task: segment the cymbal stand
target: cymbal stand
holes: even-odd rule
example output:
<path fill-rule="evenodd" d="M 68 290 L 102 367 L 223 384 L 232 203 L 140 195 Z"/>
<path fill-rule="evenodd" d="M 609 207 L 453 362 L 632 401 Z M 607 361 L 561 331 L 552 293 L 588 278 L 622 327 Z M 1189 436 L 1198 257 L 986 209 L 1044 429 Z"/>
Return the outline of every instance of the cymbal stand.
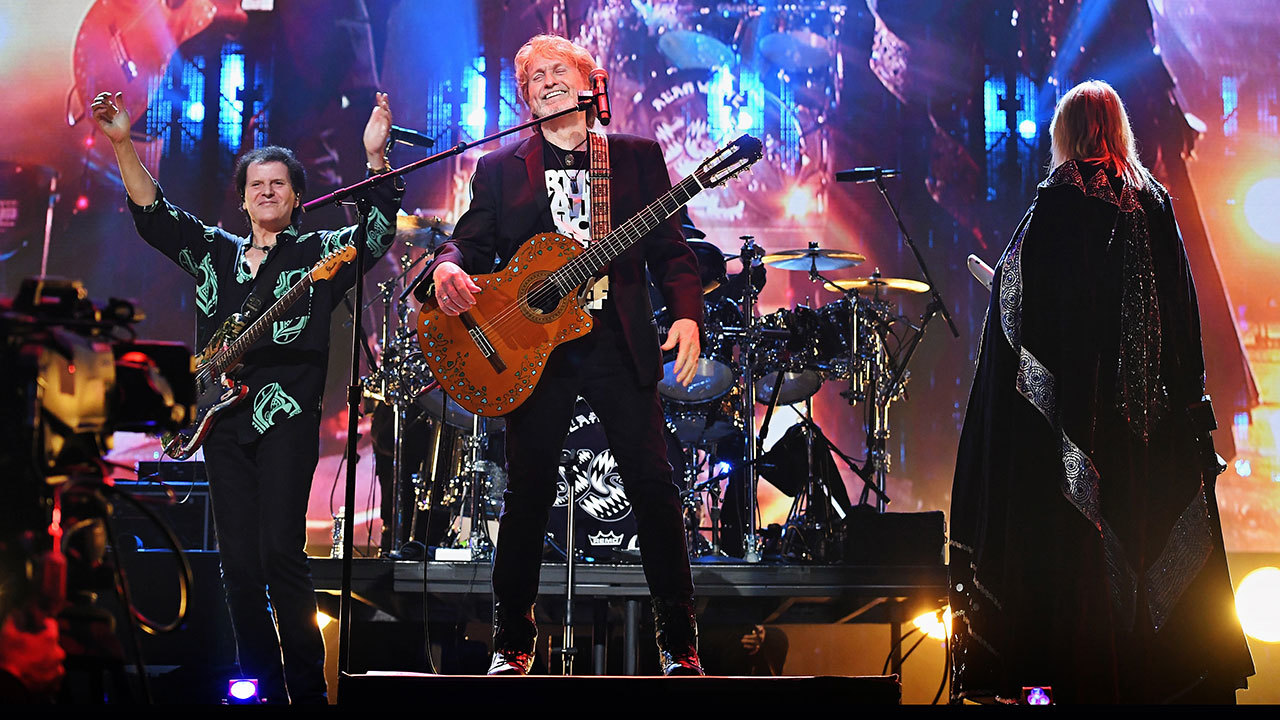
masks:
<path fill-rule="evenodd" d="M 471 520 L 467 543 L 473 561 L 492 561 L 494 547 L 485 522 L 487 499 L 484 489 L 488 475 L 488 467 L 483 456 L 487 445 L 486 419 L 478 414 L 472 417 L 472 433 L 465 440 L 469 458 L 467 468 L 471 505 Z"/>
<path fill-rule="evenodd" d="M 761 562 L 761 539 L 757 532 L 758 500 L 757 496 L 759 476 L 755 464 L 758 454 L 758 447 L 751 437 L 754 433 L 754 419 L 756 396 L 753 372 L 755 361 L 755 339 L 752 332 L 755 321 L 755 312 L 758 293 L 752 281 L 753 261 L 762 254 L 762 249 L 755 244 L 753 236 L 746 235 L 739 237 L 742 241 L 741 254 L 746 279 L 742 301 L 743 333 L 741 379 L 744 389 L 742 396 L 744 407 L 743 415 L 748 440 L 745 444 L 745 466 L 749 468 L 746 492 L 748 502 L 743 538 L 744 560 L 749 563 Z M 775 384 L 781 386 L 782 379 L 781 374 Z"/>

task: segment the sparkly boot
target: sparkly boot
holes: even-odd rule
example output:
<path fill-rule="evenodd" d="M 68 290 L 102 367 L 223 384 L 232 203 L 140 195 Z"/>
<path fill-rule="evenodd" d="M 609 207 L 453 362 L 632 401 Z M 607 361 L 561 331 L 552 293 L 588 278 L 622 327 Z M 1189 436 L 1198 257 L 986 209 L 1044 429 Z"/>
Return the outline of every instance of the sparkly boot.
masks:
<path fill-rule="evenodd" d="M 665 676 L 704 675 L 698 655 L 696 614 L 692 598 L 676 601 L 653 597 L 651 600 L 655 625 L 655 639 L 658 650 L 660 667 Z"/>
<path fill-rule="evenodd" d="M 533 614 L 533 605 L 522 615 L 515 614 L 506 609 L 501 602 L 494 602 L 494 630 L 493 641 L 494 653 L 487 675 L 528 675 L 532 668 L 537 629 Z"/>

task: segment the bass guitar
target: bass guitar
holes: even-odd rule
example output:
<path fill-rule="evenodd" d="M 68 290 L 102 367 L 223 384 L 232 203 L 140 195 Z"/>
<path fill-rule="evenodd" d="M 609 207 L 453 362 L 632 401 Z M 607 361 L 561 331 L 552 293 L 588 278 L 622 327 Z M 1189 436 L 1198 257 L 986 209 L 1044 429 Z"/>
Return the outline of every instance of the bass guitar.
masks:
<path fill-rule="evenodd" d="M 744 134 L 709 157 L 691 174 L 622 225 L 584 249 L 574 239 L 555 233 L 538 234 L 524 243 L 500 272 L 471 276 L 480 289 L 476 305 L 456 317 L 444 314 L 431 298 L 424 303 L 417 317 L 418 337 L 425 363 L 446 393 L 469 412 L 491 417 L 506 414 L 522 404 L 540 381 L 548 357 L 557 345 L 583 336 L 592 329 L 592 318 L 584 307 L 584 293 L 607 264 L 680 209 L 704 189 L 724 184 L 762 157 L 762 141 Z"/>
<path fill-rule="evenodd" d="M 164 453 L 175 460 L 185 460 L 196 452 L 221 414 L 238 404 L 248 393 L 248 387 L 233 377 L 243 355 L 293 303 L 305 294 L 316 281 L 332 278 L 342 265 L 356 258 L 356 247 L 346 246 L 335 251 L 321 260 L 304 276 L 298 280 L 264 312 L 250 322 L 240 313 L 233 314 L 215 332 L 206 346 L 196 357 L 196 411 L 193 423 L 183 430 L 162 434 L 161 442 Z"/>

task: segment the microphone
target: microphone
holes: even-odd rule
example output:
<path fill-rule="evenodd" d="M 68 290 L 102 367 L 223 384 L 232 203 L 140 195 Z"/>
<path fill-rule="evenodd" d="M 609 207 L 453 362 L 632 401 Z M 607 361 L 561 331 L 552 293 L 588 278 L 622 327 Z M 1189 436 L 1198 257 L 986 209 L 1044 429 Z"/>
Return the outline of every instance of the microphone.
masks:
<path fill-rule="evenodd" d="M 875 181 L 884 178 L 894 177 L 900 174 L 900 170 L 883 168 L 876 166 L 870 167 L 861 167 L 843 171 L 836 172 L 836 181 L 841 182 L 862 183 Z"/>
<path fill-rule="evenodd" d="M 590 72 L 588 77 L 595 103 L 598 119 L 601 125 L 608 126 L 611 120 L 611 113 L 608 95 L 608 72 L 602 68 L 596 68 Z"/>
<path fill-rule="evenodd" d="M 398 126 L 392 125 L 390 130 L 389 141 L 417 147 L 430 148 L 434 146 L 434 140 L 431 138 L 415 130 Z"/>

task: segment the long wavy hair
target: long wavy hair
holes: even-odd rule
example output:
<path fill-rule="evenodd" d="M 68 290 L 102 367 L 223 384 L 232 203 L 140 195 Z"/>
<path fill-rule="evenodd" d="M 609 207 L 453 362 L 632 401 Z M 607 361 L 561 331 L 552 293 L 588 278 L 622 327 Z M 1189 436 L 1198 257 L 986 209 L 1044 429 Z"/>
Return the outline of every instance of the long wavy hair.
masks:
<path fill-rule="evenodd" d="M 1108 83 L 1097 80 L 1088 80 L 1077 85 L 1067 92 L 1058 103 L 1051 124 L 1051 153 L 1050 172 L 1069 160 L 1099 163 L 1118 176 L 1127 184 L 1139 189 L 1147 187 L 1151 176 L 1139 159 L 1134 137 L 1123 102 L 1118 94 Z"/>

